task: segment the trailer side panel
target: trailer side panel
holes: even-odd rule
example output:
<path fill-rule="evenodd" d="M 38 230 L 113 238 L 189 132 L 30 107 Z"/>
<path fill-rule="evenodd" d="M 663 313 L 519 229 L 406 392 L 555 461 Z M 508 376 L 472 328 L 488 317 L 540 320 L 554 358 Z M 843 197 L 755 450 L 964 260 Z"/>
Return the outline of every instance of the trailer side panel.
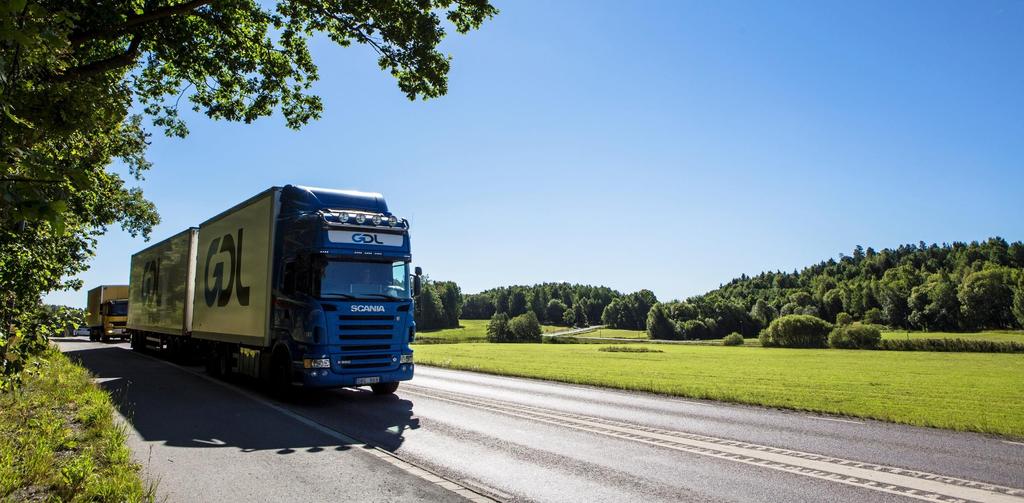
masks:
<path fill-rule="evenodd" d="M 133 330 L 175 335 L 186 335 L 191 331 L 190 318 L 192 306 L 192 288 L 198 228 L 191 228 L 133 255 L 131 261 L 128 319 L 127 327 Z"/>
<path fill-rule="evenodd" d="M 202 224 L 199 228 L 193 307 L 193 338 L 239 343 L 261 347 L 269 346 L 269 333 L 274 230 L 279 191 L 272 188 Z"/>

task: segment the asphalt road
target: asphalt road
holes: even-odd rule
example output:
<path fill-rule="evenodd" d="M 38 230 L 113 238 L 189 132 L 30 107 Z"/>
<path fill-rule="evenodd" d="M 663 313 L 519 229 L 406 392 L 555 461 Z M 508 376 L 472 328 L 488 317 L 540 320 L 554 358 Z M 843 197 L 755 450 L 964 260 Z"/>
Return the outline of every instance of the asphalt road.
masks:
<path fill-rule="evenodd" d="M 198 368 L 182 367 L 131 352 L 124 344 L 106 345 L 79 340 L 60 342 L 63 349 L 99 376 L 100 384 L 111 390 L 134 431 L 129 445 L 158 484 L 158 494 L 171 501 L 276 499 L 329 500 L 456 500 L 483 494 L 501 501 L 987 501 L 1024 502 L 1024 444 L 986 436 L 667 397 L 423 367 L 391 397 L 378 397 L 360 389 L 335 390 L 289 403 L 277 403 L 244 383 L 225 384 L 205 377 Z M 396 455 L 402 462 L 361 444 L 367 443 Z"/>

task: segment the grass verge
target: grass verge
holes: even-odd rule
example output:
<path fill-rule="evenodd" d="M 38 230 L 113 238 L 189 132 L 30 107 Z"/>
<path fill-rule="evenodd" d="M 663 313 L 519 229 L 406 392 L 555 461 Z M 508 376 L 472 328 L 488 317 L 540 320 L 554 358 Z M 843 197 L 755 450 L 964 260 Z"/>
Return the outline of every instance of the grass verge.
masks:
<path fill-rule="evenodd" d="M 603 352 L 597 344 L 461 344 L 416 348 L 417 363 L 449 368 L 692 397 L 878 419 L 914 425 L 1024 437 L 1024 356 L 1016 354 L 946 353 L 794 349 L 708 346 L 658 345 L 662 353 Z"/>
<path fill-rule="evenodd" d="M 114 421 L 114 410 L 108 395 L 94 384 L 86 370 L 74 364 L 56 349 L 52 348 L 32 360 L 25 370 L 22 387 L 0 394 L 0 501 L 148 501 L 153 499 L 153 487 L 146 487 L 140 477 L 140 467 L 132 461 L 125 440 L 126 436 L 124 426 Z"/>

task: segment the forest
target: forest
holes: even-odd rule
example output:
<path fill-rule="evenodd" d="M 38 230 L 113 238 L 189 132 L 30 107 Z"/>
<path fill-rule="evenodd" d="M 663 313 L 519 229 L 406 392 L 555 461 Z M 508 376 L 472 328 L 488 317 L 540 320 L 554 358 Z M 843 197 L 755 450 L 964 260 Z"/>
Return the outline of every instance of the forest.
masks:
<path fill-rule="evenodd" d="M 743 275 L 705 294 L 661 303 L 649 289 L 625 295 L 608 287 L 558 283 L 493 288 L 476 294 L 463 295 L 457 284 L 450 282 L 427 282 L 417 304 L 417 322 L 421 330 L 457 326 L 459 319 L 487 319 L 499 312 L 512 317 L 532 311 L 542 323 L 567 326 L 608 325 L 614 328 L 646 330 L 649 317 L 658 319 L 658 336 L 685 339 L 714 339 L 735 332 L 751 338 L 778 316 L 793 314 L 809 314 L 829 322 L 861 321 L 895 328 L 930 331 L 968 331 L 986 329 L 1008 329 L 1024 327 L 1024 244 L 994 237 L 982 242 L 939 244 L 916 243 L 878 251 L 857 245 L 849 256 L 844 254 L 793 272 L 769 271 L 753 276 Z"/>

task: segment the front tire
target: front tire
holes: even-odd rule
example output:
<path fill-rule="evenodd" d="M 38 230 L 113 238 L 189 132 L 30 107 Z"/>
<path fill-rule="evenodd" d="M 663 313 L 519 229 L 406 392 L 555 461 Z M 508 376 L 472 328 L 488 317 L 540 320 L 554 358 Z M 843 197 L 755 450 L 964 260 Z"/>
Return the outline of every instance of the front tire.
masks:
<path fill-rule="evenodd" d="M 269 369 L 269 387 L 272 394 L 279 399 L 283 399 L 288 398 L 292 387 L 292 377 L 291 362 L 287 351 L 278 350 L 273 353 Z"/>
<path fill-rule="evenodd" d="M 371 385 L 372 392 L 376 395 L 388 395 L 392 394 L 396 392 L 399 386 L 399 382 L 395 381 L 397 382 L 381 383 Z"/>

